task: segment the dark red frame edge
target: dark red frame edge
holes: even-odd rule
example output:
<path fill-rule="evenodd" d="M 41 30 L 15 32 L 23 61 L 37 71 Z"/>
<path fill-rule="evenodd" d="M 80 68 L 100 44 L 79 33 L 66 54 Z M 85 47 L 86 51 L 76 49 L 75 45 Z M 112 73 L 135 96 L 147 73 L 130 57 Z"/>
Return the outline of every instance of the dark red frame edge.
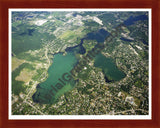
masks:
<path fill-rule="evenodd" d="M 160 30 L 160 17 L 159 19 L 160 13 L 159 14 L 160 4 L 160 0 L 136 0 L 132 1 L 126 0 L 112 0 L 107 1 L 103 0 L 75 0 L 77 1 L 69 0 L 60 0 L 58 1 L 54 0 L 50 1 L 48 0 L 42 1 L 34 0 L 30 1 L 24 0 L 16 0 L 12 1 L 6 0 L 0 0 L 0 87 L 0 128 L 15 128 L 13 127 L 19 128 L 34 127 L 32 128 L 39 127 L 39 128 L 46 127 L 48 128 L 53 127 L 59 127 L 63 128 L 70 127 L 79 127 L 83 128 L 96 127 L 123 127 L 121 128 L 128 127 L 137 127 L 148 128 L 146 127 L 155 128 L 160 128 L 160 100 L 159 101 L 160 96 L 159 91 L 160 93 L 160 66 L 159 47 L 160 47 L 158 38 L 160 34 L 158 30 Z M 9 85 L 8 78 L 8 40 L 8 8 L 151 8 L 152 10 L 152 120 L 9 120 L 8 117 L 8 83 Z"/>

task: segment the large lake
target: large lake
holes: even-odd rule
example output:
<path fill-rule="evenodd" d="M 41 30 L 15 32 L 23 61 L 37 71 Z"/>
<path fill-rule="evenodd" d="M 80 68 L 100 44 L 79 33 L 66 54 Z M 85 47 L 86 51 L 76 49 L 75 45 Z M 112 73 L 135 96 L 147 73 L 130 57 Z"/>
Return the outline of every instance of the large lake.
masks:
<path fill-rule="evenodd" d="M 94 66 L 102 69 L 103 72 L 105 76 L 106 82 L 108 81 L 108 82 L 112 81 L 116 81 L 120 80 L 126 76 L 125 73 L 124 73 L 118 69 L 115 63 L 112 58 L 107 58 L 103 55 L 101 53 L 99 54 L 95 57 L 95 59 Z"/>
<path fill-rule="evenodd" d="M 37 90 L 35 94 L 33 96 L 33 100 L 36 102 L 47 103 L 51 103 L 55 102 L 57 98 L 66 92 L 70 90 L 74 87 L 75 83 L 75 81 L 73 80 L 68 81 L 70 82 L 64 81 L 62 77 L 64 73 L 69 73 L 75 65 L 77 62 L 77 60 L 75 56 L 72 52 L 68 52 L 64 57 L 62 53 L 55 54 L 53 59 L 53 63 L 48 70 L 48 77 L 45 81 L 41 83 L 37 86 Z M 51 85 L 52 85 L 56 88 L 57 87 L 55 87 L 57 83 L 63 83 L 58 79 L 60 79 L 66 84 L 61 89 L 57 89 L 57 91 L 56 91 L 52 89 Z M 53 91 L 51 92 L 55 94 L 54 98 L 52 95 L 52 99 L 48 98 L 48 100 L 45 99 L 47 98 L 43 98 L 50 92 L 48 91 L 53 90 Z M 66 80 L 67 79 L 67 75 L 65 75 Z M 46 101 L 40 101 L 44 99 Z"/>

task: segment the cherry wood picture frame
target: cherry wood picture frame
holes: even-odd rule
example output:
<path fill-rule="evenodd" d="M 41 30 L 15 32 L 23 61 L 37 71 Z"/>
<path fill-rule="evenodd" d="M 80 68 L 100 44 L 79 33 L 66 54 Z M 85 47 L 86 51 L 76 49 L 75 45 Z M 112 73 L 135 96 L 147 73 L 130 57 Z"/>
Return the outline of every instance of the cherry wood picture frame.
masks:
<path fill-rule="evenodd" d="M 159 30 L 160 30 L 160 0 L 136 0 L 132 1 L 128 0 L 30 0 L 32 1 L 26 0 L 0 0 L 0 128 L 44 128 L 42 127 L 49 128 L 88 128 L 92 127 L 93 128 L 100 128 L 100 127 L 104 128 L 108 127 L 123 128 L 129 127 L 156 128 L 160 127 L 160 83 L 160 54 L 159 50 L 160 46 L 160 39 L 159 41 L 160 34 Z M 9 106 L 8 105 L 9 99 L 8 95 L 9 73 L 8 65 L 9 67 L 9 54 L 8 56 L 9 50 L 9 28 L 8 26 L 9 22 L 8 17 L 9 19 L 9 8 L 67 8 L 104 8 L 108 9 L 113 8 L 144 8 L 142 9 L 148 8 L 152 9 L 152 36 L 151 34 L 152 40 L 152 86 L 152 102 L 151 106 L 152 114 L 152 119 L 150 120 L 120 120 L 9 120 L 8 113 Z"/>

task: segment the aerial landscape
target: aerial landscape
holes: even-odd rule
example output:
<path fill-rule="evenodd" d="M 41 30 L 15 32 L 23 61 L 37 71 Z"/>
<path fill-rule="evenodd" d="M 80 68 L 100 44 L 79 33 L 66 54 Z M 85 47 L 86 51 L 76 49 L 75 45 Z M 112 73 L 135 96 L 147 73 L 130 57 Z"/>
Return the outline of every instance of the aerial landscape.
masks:
<path fill-rule="evenodd" d="M 14 115 L 149 115 L 149 49 L 150 45 L 149 40 L 149 11 L 80 11 L 12 11 L 11 16 L 11 85 L 11 114 Z"/>

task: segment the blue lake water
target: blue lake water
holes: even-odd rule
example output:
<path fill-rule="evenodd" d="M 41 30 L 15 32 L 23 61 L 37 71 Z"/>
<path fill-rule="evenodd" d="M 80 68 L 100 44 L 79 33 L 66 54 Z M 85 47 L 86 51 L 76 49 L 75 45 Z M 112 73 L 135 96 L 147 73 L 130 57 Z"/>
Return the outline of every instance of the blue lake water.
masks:
<path fill-rule="evenodd" d="M 92 32 L 88 33 L 84 39 L 89 40 L 95 40 L 99 43 L 100 43 L 104 42 L 106 38 L 109 34 L 110 33 L 103 29 L 100 29 L 100 30 L 96 32 Z"/>
<path fill-rule="evenodd" d="M 134 16 L 136 17 L 131 16 L 126 20 L 124 22 L 125 25 L 128 26 L 134 24 L 134 22 L 141 20 L 143 21 L 144 20 L 148 20 L 148 16 L 146 15 L 141 15 L 137 16 Z"/>
<path fill-rule="evenodd" d="M 81 43 L 75 46 L 71 47 L 68 47 L 64 50 L 67 52 L 72 52 L 81 54 L 85 54 L 86 52 L 86 51 L 82 44 L 83 44 L 83 39 L 81 39 Z"/>
<path fill-rule="evenodd" d="M 143 44 L 148 45 L 148 44 L 149 43 L 144 40 L 142 40 Z"/>

